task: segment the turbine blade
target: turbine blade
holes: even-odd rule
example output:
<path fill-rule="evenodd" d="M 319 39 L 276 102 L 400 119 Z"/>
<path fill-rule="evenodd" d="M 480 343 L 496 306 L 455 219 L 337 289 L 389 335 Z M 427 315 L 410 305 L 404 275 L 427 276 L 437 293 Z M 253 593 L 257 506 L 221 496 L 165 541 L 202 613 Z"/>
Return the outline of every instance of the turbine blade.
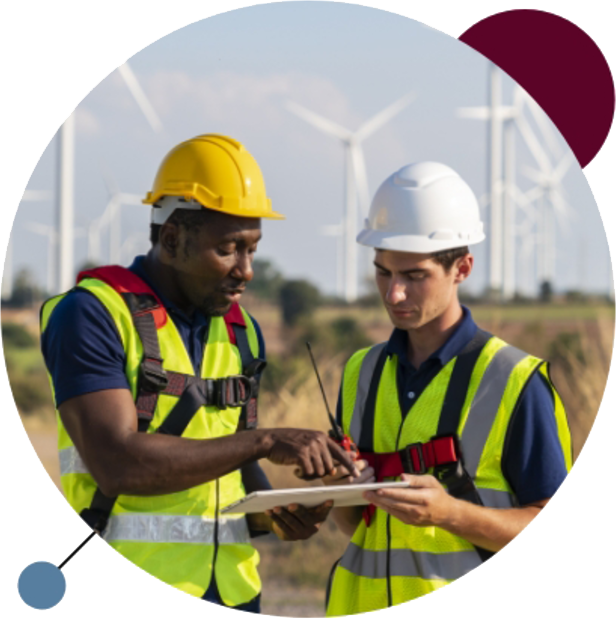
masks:
<path fill-rule="evenodd" d="M 21 201 L 34 201 L 32 202 L 50 200 L 53 195 L 51 191 L 39 190 L 25 190 L 23 195 Z"/>
<path fill-rule="evenodd" d="M 541 170 L 544 174 L 548 174 L 551 170 L 550 162 L 539 142 L 523 114 L 521 114 L 516 117 L 515 121 L 526 144 Z"/>
<path fill-rule="evenodd" d="M 157 133 L 161 132 L 163 127 L 159 118 L 128 63 L 127 62 L 117 68 L 119 72 L 140 109 L 153 130 Z"/>
<path fill-rule="evenodd" d="M 543 185 L 547 179 L 546 175 L 541 172 L 527 166 L 522 167 L 522 173 L 528 178 L 538 184 Z"/>
<path fill-rule="evenodd" d="M 324 132 L 335 136 L 344 141 L 349 141 L 352 136 L 351 132 L 336 123 L 325 118 L 315 113 L 292 101 L 287 101 L 285 105 L 287 109 L 305 121 Z"/>
<path fill-rule="evenodd" d="M 490 117 L 490 107 L 465 107 L 463 108 L 456 108 L 456 116 L 460 118 L 472 119 L 479 120 L 488 120 Z"/>
<path fill-rule="evenodd" d="M 355 133 L 355 137 L 359 143 L 365 139 L 384 125 L 416 99 L 415 93 L 411 92 L 405 95 L 375 115 L 361 126 Z"/>
<path fill-rule="evenodd" d="M 52 227 L 47 225 L 42 224 L 37 222 L 27 222 L 23 225 L 28 231 L 44 236 L 50 236 L 54 231 Z"/>
<path fill-rule="evenodd" d="M 135 194 L 120 193 L 118 197 L 121 204 L 128 205 L 138 205 L 143 206 L 142 201 L 143 197 Z"/>
<path fill-rule="evenodd" d="M 119 187 L 114 177 L 109 168 L 104 161 L 100 160 L 99 165 L 100 170 L 108 195 L 111 197 L 115 196 L 120 193 Z"/>
<path fill-rule="evenodd" d="M 552 125 L 542 108 L 539 105 L 528 93 L 524 92 L 524 98 L 533 118 L 538 126 L 544 140 L 553 156 L 559 159 L 562 155 L 562 150 L 558 142 Z"/>
<path fill-rule="evenodd" d="M 531 203 L 538 199 L 540 197 L 545 193 L 543 188 L 541 187 L 535 187 L 524 194 L 529 203 Z"/>
<path fill-rule="evenodd" d="M 554 210 L 558 217 L 561 217 L 565 220 L 572 220 L 575 216 L 575 212 L 562 195 L 558 189 L 554 188 L 550 190 L 549 195 L 550 201 L 554 208 Z"/>
<path fill-rule="evenodd" d="M 574 155 L 570 152 L 565 154 L 559 163 L 555 170 L 553 174 L 553 178 L 556 183 L 560 183 L 564 177 L 574 160 Z"/>
<path fill-rule="evenodd" d="M 465 107 L 465 108 L 456 108 L 456 116 L 462 118 L 480 120 L 489 120 L 491 116 L 491 112 L 490 107 Z M 503 121 L 515 118 L 518 112 L 514 106 L 504 106 L 500 105 L 497 109 L 496 113 L 499 120 Z"/>
<path fill-rule="evenodd" d="M 326 236 L 330 236 L 337 237 L 342 235 L 342 224 L 333 224 L 331 225 L 325 225 L 320 228 L 322 234 Z"/>
<path fill-rule="evenodd" d="M 350 148 L 352 161 L 357 189 L 358 200 L 362 219 L 368 216 L 370 198 L 365 161 L 362 148 L 358 143 L 352 143 Z"/>

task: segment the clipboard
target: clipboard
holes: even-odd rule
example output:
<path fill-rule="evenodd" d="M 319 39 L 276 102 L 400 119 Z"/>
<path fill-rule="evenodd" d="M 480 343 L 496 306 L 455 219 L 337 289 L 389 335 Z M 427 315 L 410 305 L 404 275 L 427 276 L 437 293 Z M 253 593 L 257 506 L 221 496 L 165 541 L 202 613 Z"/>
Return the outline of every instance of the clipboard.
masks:
<path fill-rule="evenodd" d="M 398 482 L 384 482 L 378 483 L 337 486 L 325 486 L 301 488 L 266 490 L 253 492 L 239 500 L 227 506 L 221 510 L 221 514 L 240 513 L 245 514 L 260 513 L 278 506 L 283 507 L 293 504 L 297 504 L 312 508 L 329 500 L 334 500 L 334 507 L 367 505 L 369 503 L 362 496 L 363 492 L 385 488 L 405 488 L 410 486 L 409 482 L 400 481 Z"/>

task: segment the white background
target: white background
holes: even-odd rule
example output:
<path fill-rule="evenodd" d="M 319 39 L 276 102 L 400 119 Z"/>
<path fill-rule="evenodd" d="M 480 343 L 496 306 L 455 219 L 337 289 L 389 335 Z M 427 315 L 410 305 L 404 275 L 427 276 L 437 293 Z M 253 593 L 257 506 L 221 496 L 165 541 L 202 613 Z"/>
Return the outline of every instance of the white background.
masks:
<path fill-rule="evenodd" d="M 5 252 L 11 222 L 32 169 L 54 133 L 80 100 L 111 71 L 145 46 L 176 29 L 222 11 L 252 5 L 248 2 L 108 0 L 104 3 L 67 0 L 4 3 L 0 17 L 0 46 L 2 57 L 0 176 L 6 220 L 0 231 L 0 249 Z M 449 587 L 407 605 L 380 612 L 403 617 L 409 613 L 436 616 L 455 611 L 457 617 L 535 617 L 545 614 L 561 617 L 614 617 L 615 538 L 614 533 L 614 446 L 616 442 L 616 417 L 609 406 L 615 400 L 613 379 L 607 389 L 594 429 L 569 479 L 541 515 L 518 539 L 488 563 Z M 21 425 L 4 372 L 0 378 L 1 395 L 4 406 L 0 468 L 2 472 L 0 606 L 4 616 L 19 617 L 41 616 L 21 602 L 16 587 L 20 571 L 32 562 L 42 560 L 58 564 L 90 533 L 47 477 Z M 44 612 L 50 617 L 123 617 L 133 613 L 149 617 L 222 615 L 231 611 L 209 605 L 164 585 L 132 565 L 96 537 L 63 569 L 67 580 L 67 596 L 56 608 Z M 515 2 L 435 0 L 431 2 L 360 2 L 417 19 L 456 38 L 473 24 L 492 13 L 527 6 Z M 575 2 L 534 1 L 533 8 L 550 11 L 571 20 L 588 33 L 600 47 L 614 71 L 616 52 L 610 3 L 598 0 Z M 614 130 L 596 159 L 585 170 L 603 219 L 613 251 L 615 226 L 613 181 L 616 162 L 616 137 Z"/>

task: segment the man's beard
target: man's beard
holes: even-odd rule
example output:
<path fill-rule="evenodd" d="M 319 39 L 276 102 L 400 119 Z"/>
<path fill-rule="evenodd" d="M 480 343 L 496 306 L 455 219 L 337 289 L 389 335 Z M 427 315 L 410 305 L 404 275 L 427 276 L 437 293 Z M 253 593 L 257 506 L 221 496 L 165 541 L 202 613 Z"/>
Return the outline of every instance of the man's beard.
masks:
<path fill-rule="evenodd" d="M 219 317 L 224 316 L 228 312 L 232 305 L 229 303 L 223 307 L 215 302 L 212 298 L 206 298 L 198 307 L 200 312 L 207 317 Z"/>

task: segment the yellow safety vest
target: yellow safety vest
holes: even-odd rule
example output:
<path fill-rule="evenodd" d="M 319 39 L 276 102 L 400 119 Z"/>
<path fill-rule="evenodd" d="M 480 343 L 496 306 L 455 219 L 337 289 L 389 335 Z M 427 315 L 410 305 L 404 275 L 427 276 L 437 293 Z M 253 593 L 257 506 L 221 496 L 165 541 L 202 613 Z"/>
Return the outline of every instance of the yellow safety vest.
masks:
<path fill-rule="evenodd" d="M 234 514 L 220 516 L 221 509 L 245 496 L 240 469 L 218 479 L 180 492 L 159 496 L 136 496 L 122 495 L 117 498 L 103 536 L 112 547 L 141 568 L 165 582 L 194 596 L 202 597 L 214 576 L 224 605 L 236 606 L 250 601 L 260 593 L 261 584 L 257 569 L 259 555 L 252 545 L 245 516 Z M 126 303 L 114 288 L 98 279 L 88 278 L 78 284 L 95 295 L 109 312 L 117 328 L 126 356 L 126 374 L 134 399 L 137 394 L 138 372 L 143 355 L 143 348 Z M 78 512 L 89 507 L 97 487 L 62 423 L 58 413 L 59 449 L 62 488 L 71 506 Z M 201 378 L 214 379 L 242 374 L 242 365 L 238 348 L 231 343 L 224 319 L 214 316 L 210 321 L 208 336 L 201 367 Z M 221 410 L 212 406 L 201 406 L 181 436 L 192 439 L 211 439 L 235 434 L 241 411 L 239 407 Z M 170 319 L 157 332 L 164 370 L 194 376 L 193 366 L 177 329 Z M 160 394 L 148 433 L 155 432 L 178 401 L 176 396 Z M 248 342 L 254 356 L 258 357 L 258 341 L 254 326 L 248 314 L 242 309 L 247 329 Z M 41 315 L 41 330 L 45 330 L 52 312 L 64 294 L 47 301 Z"/>
<path fill-rule="evenodd" d="M 437 589 L 462 576 L 482 563 L 476 548 L 468 541 L 437 527 L 416 527 L 405 524 L 378 508 L 369 527 L 363 519 L 358 526 L 343 556 L 333 572 L 328 601 L 327 616 L 335 616 L 372 611 L 414 599 Z M 466 389 L 458 430 L 466 470 L 473 480 L 483 505 L 495 508 L 510 508 L 517 505 L 516 498 L 501 469 L 502 456 L 509 422 L 525 386 L 535 372 L 541 372 L 551 386 L 545 362 L 508 345 L 492 335 L 479 354 Z M 395 355 L 387 358 L 383 367 L 376 396 L 373 436 L 373 451 L 378 454 L 398 451 L 414 443 L 426 443 L 436 435 L 444 399 L 458 357 L 451 359 L 428 385 L 414 404 L 410 413 L 403 418 L 400 408 L 396 378 L 398 361 Z M 385 343 L 355 353 L 344 369 L 342 393 L 343 430 L 359 445 L 367 389 Z M 571 442 L 566 416 L 561 400 L 553 387 L 556 423 L 567 470 L 571 468 Z"/>

